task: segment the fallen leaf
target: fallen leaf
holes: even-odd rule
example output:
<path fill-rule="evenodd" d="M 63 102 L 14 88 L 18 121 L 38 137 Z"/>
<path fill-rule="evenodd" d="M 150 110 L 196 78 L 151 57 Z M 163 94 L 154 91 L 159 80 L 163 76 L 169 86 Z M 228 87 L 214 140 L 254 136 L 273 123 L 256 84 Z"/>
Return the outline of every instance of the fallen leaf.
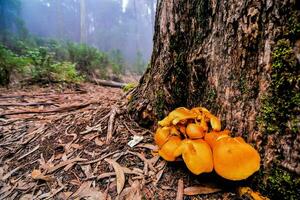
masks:
<path fill-rule="evenodd" d="M 81 199 L 83 198 L 89 200 L 102 200 L 106 199 L 105 196 L 106 195 L 102 192 L 101 192 L 99 188 L 92 188 L 90 187 L 92 182 L 90 181 L 86 181 L 88 182 L 84 182 L 76 192 L 71 196 L 70 195 L 70 199 Z"/>
<path fill-rule="evenodd" d="M 26 194 L 22 196 L 21 196 L 19 200 L 32 200 L 33 198 L 32 194 Z"/>
<path fill-rule="evenodd" d="M 91 177 L 93 175 L 91 171 L 92 171 L 91 166 L 89 165 L 82 165 L 80 166 L 81 168 L 85 174 L 87 178 Z"/>
<path fill-rule="evenodd" d="M 53 179 L 52 177 L 43 175 L 41 171 L 40 170 L 36 170 L 36 169 L 32 171 L 31 176 L 33 179 L 37 180 L 52 181 Z"/>
<path fill-rule="evenodd" d="M 219 188 L 207 186 L 191 186 L 193 187 L 188 187 L 184 189 L 184 194 L 187 195 L 192 195 L 205 194 L 209 194 L 221 191 L 221 189 Z"/>
<path fill-rule="evenodd" d="M 140 188 L 141 190 L 141 185 L 139 181 L 135 180 L 130 187 L 125 188 L 120 195 L 120 199 L 131 200 L 141 200 L 142 198 L 141 192 Z"/>
<path fill-rule="evenodd" d="M 103 146 L 104 142 L 98 137 L 96 137 L 95 140 L 95 144 L 99 146 Z"/>
<path fill-rule="evenodd" d="M 82 161 L 86 161 L 86 159 L 80 158 L 79 157 L 69 160 L 64 161 L 52 167 L 48 170 L 48 173 L 51 173 L 59 169 L 60 168 L 64 167 L 72 163 Z"/>
<path fill-rule="evenodd" d="M 4 181 L 8 178 L 14 173 L 23 167 L 25 166 L 19 166 L 15 168 L 2 177 L 2 181 Z"/>
<path fill-rule="evenodd" d="M 158 150 L 158 146 L 151 144 L 147 143 L 145 144 L 141 144 L 137 145 L 137 147 L 146 148 L 152 150 Z"/>
<path fill-rule="evenodd" d="M 107 162 L 112 165 L 116 173 L 117 185 L 117 193 L 120 194 L 124 186 L 125 182 L 125 175 L 122 167 L 115 161 L 111 159 L 105 158 L 107 159 L 103 159 Z"/>

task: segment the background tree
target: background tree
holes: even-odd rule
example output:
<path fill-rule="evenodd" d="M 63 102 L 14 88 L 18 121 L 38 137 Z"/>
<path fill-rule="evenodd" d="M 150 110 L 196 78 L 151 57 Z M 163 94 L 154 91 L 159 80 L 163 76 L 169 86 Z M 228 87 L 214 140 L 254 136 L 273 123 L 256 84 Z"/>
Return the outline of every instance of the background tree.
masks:
<path fill-rule="evenodd" d="M 87 39 L 87 35 L 86 20 L 86 7 L 85 0 L 80 0 L 80 42 L 82 43 L 86 43 Z"/>
<path fill-rule="evenodd" d="M 154 15 L 156 0 L 141 0 L 137 1 L 131 0 L 90 0 L 86 1 L 78 0 L 36 0 L 32 1 L 20 0 L 21 4 L 21 15 L 30 33 L 36 36 L 53 38 L 61 40 L 69 40 L 75 42 L 80 42 L 85 39 L 84 43 L 97 48 L 108 53 L 114 49 L 120 49 L 124 57 L 127 69 L 135 63 L 137 53 L 140 48 L 144 60 L 149 60 L 152 49 L 153 26 L 151 20 Z M 80 5 L 84 5 L 85 9 L 81 9 Z M 133 9 L 135 4 L 137 9 Z M 83 24 L 80 22 L 86 22 Z M 85 17 L 81 15 L 82 13 Z"/>
<path fill-rule="evenodd" d="M 146 126 L 152 125 L 167 114 L 172 109 L 182 106 L 205 106 L 222 119 L 224 128 L 232 130 L 234 135 L 242 136 L 255 145 L 262 157 L 263 165 L 261 172 L 257 174 L 253 180 L 254 186 L 272 198 L 289 199 L 299 199 L 300 191 L 300 172 L 299 153 L 300 149 L 299 118 L 300 93 L 299 88 L 299 48 L 300 44 L 299 39 L 300 28 L 299 17 L 299 1 L 220 1 L 200 0 L 176 1 L 160 0 L 158 6 L 155 25 L 154 46 L 150 67 L 143 76 L 138 87 L 133 92 L 128 107 L 134 119 Z"/>

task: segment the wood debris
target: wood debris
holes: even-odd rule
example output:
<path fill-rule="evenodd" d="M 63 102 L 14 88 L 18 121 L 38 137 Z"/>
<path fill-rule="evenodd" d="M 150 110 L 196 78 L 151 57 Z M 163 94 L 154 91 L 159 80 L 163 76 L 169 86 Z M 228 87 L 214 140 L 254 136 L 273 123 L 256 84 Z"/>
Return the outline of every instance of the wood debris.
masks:
<path fill-rule="evenodd" d="M 0 199 L 81 199 L 143 199 L 176 199 L 177 181 L 180 177 L 187 187 L 183 190 L 185 195 L 200 192 L 187 186 L 197 185 L 184 168 L 175 171 L 155 154 L 157 148 L 153 143 L 152 132 L 137 125 L 125 111 L 120 100 L 122 93 L 120 89 L 108 88 L 86 84 L 74 88 L 70 86 L 61 88 L 50 86 L 43 88 L 32 86 L 18 90 L 0 88 L 0 93 L 5 95 L 0 95 Z M 131 149 L 127 144 L 133 135 L 143 136 L 143 140 Z"/>

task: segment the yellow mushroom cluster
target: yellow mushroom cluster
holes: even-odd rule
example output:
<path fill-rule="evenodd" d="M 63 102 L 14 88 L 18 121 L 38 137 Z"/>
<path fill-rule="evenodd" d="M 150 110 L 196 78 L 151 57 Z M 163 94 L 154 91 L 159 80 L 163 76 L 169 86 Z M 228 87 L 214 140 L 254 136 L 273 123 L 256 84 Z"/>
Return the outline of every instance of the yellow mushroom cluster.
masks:
<path fill-rule="evenodd" d="M 202 107 L 198 107 L 191 109 L 180 107 L 169 113 L 169 115 L 162 120 L 158 122 L 159 126 L 154 136 L 154 139 L 159 148 L 158 154 L 167 161 L 174 161 L 181 155 L 188 169 L 193 173 L 197 175 L 215 170 L 218 175 L 230 180 L 242 180 L 247 178 L 259 169 L 260 165 L 260 157 L 257 151 L 252 146 L 248 144 L 240 137 L 231 137 L 229 129 L 221 131 L 221 123 L 218 117 L 215 116 L 206 109 Z"/>

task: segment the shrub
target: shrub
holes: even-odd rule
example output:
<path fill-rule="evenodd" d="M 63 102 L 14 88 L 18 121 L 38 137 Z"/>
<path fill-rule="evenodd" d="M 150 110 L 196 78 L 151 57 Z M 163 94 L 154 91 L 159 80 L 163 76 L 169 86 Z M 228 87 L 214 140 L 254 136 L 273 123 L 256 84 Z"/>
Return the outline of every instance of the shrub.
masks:
<path fill-rule="evenodd" d="M 54 60 L 54 56 L 55 54 L 51 52 L 49 52 L 47 48 L 42 47 L 42 48 L 32 50 L 28 52 L 28 55 L 31 59 L 33 65 L 31 70 L 31 74 L 32 78 L 35 82 L 54 82 L 58 81 L 71 82 L 79 82 L 83 80 L 83 77 L 79 76 L 75 68 L 75 64 L 73 64 L 69 62 L 58 62 Z"/>
<path fill-rule="evenodd" d="M 7 85 L 10 83 L 10 79 L 11 75 L 13 72 L 17 72 L 21 73 L 25 71 L 25 67 L 29 64 L 29 60 L 25 57 L 19 56 L 15 54 L 11 51 L 4 47 L 5 46 L 0 45 L 0 85 Z"/>
<path fill-rule="evenodd" d="M 113 75 L 114 74 L 118 76 L 125 73 L 125 63 L 124 58 L 121 51 L 118 49 L 114 50 L 112 50 L 109 55 L 110 61 L 112 68 Z"/>
<path fill-rule="evenodd" d="M 107 65 L 108 67 L 109 62 L 108 57 L 105 53 L 101 52 L 97 49 L 92 47 L 90 47 L 84 44 L 80 44 L 70 43 L 68 45 L 68 50 L 70 57 L 70 61 L 74 63 L 76 63 L 76 67 L 81 73 L 86 75 L 89 76 L 98 76 L 102 77 L 106 75 Z"/>

